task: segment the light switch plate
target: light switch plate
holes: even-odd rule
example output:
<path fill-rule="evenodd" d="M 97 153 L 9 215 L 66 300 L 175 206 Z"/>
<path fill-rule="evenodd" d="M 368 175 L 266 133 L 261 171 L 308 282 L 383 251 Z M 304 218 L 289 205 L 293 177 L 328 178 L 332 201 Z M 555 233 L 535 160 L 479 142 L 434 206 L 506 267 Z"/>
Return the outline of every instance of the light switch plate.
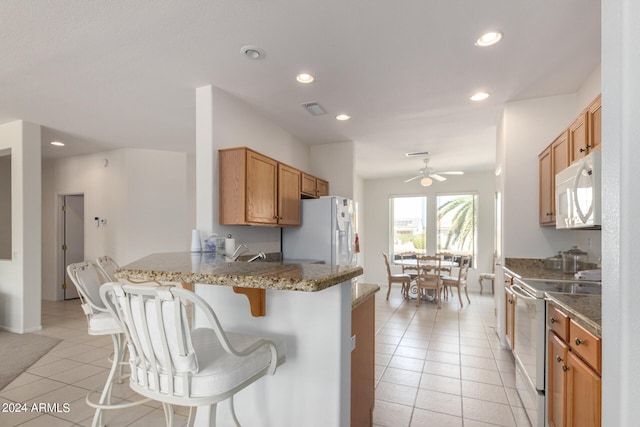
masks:
<path fill-rule="evenodd" d="M 353 351 L 356 347 L 356 337 L 354 334 L 351 338 L 351 351 Z"/>

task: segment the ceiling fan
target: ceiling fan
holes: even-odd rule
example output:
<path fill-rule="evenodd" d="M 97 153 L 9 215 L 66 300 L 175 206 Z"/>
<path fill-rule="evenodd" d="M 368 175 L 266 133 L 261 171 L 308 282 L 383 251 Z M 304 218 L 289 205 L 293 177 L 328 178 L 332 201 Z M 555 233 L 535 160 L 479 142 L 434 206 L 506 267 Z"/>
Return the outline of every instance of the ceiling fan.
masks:
<path fill-rule="evenodd" d="M 438 172 L 434 170 L 428 166 L 429 158 L 423 159 L 425 166 L 419 170 L 419 174 L 415 176 L 404 181 L 406 183 L 419 179 L 422 186 L 430 186 L 433 182 L 434 179 L 438 181 L 445 181 L 447 178 L 441 175 L 463 175 L 464 171 L 452 171 Z"/>

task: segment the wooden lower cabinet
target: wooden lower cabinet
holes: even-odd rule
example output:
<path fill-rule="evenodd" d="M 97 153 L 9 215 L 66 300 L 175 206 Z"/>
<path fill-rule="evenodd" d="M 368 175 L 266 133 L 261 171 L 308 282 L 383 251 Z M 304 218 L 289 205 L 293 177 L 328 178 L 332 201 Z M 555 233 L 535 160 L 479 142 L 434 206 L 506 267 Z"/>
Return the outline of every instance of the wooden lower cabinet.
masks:
<path fill-rule="evenodd" d="M 548 419 L 550 427 L 601 427 L 601 376 L 572 350 L 570 346 L 553 331 L 549 331 L 548 342 L 548 378 L 547 387 Z"/>
<path fill-rule="evenodd" d="M 577 356 L 573 352 L 569 352 L 567 358 L 567 426 L 572 427 L 597 427 L 601 426 L 601 377 Z"/>
<path fill-rule="evenodd" d="M 351 355 L 351 427 L 357 427 L 372 426 L 375 395 L 375 296 L 373 295 L 352 310 L 352 336 L 356 336 L 356 346 Z"/>
<path fill-rule="evenodd" d="M 548 408 L 548 418 L 550 427 L 566 427 L 565 409 L 567 404 L 567 382 L 565 373 L 568 349 L 567 344 L 563 341 L 554 333 L 550 330 L 548 341 L 548 386 L 547 390 Z"/>
<path fill-rule="evenodd" d="M 515 311 L 516 295 L 511 291 L 511 287 L 513 284 L 513 277 L 505 272 L 504 275 L 505 308 L 505 338 L 511 350 L 514 351 L 515 337 L 514 333 L 515 319 Z"/>

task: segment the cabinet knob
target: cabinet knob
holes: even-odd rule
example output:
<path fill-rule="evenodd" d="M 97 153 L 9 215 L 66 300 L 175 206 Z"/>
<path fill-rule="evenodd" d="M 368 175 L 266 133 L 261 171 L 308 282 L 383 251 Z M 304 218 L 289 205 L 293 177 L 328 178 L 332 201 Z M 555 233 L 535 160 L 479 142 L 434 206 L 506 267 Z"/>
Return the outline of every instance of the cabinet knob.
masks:
<path fill-rule="evenodd" d="M 562 366 L 563 371 L 565 371 L 565 372 L 569 370 L 569 367 L 565 365 Z"/>
<path fill-rule="evenodd" d="M 562 362 L 563 359 L 558 355 L 556 355 L 556 361 L 558 362 Z"/>
<path fill-rule="evenodd" d="M 576 345 L 580 345 L 584 342 L 579 338 L 576 338 L 574 341 Z"/>
<path fill-rule="evenodd" d="M 552 317 L 550 320 L 550 323 L 554 324 L 558 322 L 555 318 Z"/>
<path fill-rule="evenodd" d="M 585 147 L 586 148 L 580 148 L 579 151 L 581 153 L 587 151 L 590 147 L 591 149 L 590 145 L 587 144 Z"/>

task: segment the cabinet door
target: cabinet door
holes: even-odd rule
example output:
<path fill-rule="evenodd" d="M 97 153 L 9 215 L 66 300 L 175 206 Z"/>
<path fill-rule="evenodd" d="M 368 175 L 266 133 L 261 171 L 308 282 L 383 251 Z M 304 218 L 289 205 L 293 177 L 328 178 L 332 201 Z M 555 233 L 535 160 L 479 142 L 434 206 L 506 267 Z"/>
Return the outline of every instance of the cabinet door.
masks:
<path fill-rule="evenodd" d="M 588 140 L 588 115 L 586 111 L 581 113 L 569 127 L 570 162 L 571 163 L 584 157 L 588 152 L 589 147 Z"/>
<path fill-rule="evenodd" d="M 567 403 L 567 426 L 572 427 L 601 427 L 601 377 L 572 352 L 568 352 L 567 361 L 567 394 L 568 398 Z"/>
<path fill-rule="evenodd" d="M 588 108 L 588 113 L 589 117 L 588 121 L 589 125 L 589 131 L 590 151 L 596 150 L 600 150 L 601 146 L 601 132 L 602 134 L 601 125 L 601 95 L 599 95 L 590 105 Z"/>
<path fill-rule="evenodd" d="M 351 426 L 371 426 L 373 421 L 372 416 L 375 400 L 375 296 L 374 295 L 352 310 L 352 318 L 351 335 L 356 337 L 355 347 L 351 353 Z"/>
<path fill-rule="evenodd" d="M 326 181 L 318 178 L 317 181 L 317 196 L 319 197 L 324 196 L 328 196 L 329 194 L 329 183 Z"/>
<path fill-rule="evenodd" d="M 548 411 L 548 419 L 550 427 L 566 427 L 566 421 L 565 410 L 567 402 L 567 377 L 565 373 L 568 353 L 568 346 L 554 333 L 550 331 L 548 342 L 548 387 L 547 391 Z"/>
<path fill-rule="evenodd" d="M 283 164 L 278 164 L 278 224 L 283 225 L 300 225 L 300 171 Z"/>
<path fill-rule="evenodd" d="M 313 176 L 303 172 L 301 175 L 301 193 L 306 196 L 313 198 L 317 198 L 317 187 L 316 189 L 317 178 Z"/>
<path fill-rule="evenodd" d="M 278 163 L 272 159 L 252 151 L 247 151 L 247 169 L 246 173 L 247 179 L 246 183 L 247 189 L 246 200 L 246 206 L 247 212 L 246 216 L 247 222 L 266 224 L 277 224 L 277 185 Z"/>
<path fill-rule="evenodd" d="M 512 292 L 510 287 L 505 287 L 505 299 L 506 321 L 505 333 L 507 342 L 513 352 L 515 343 L 514 338 L 515 338 L 514 331 L 515 307 L 516 297 Z"/>
<path fill-rule="evenodd" d="M 551 225 L 555 224 L 553 196 L 554 177 L 552 174 L 552 147 L 550 146 L 539 155 L 539 225 Z"/>

